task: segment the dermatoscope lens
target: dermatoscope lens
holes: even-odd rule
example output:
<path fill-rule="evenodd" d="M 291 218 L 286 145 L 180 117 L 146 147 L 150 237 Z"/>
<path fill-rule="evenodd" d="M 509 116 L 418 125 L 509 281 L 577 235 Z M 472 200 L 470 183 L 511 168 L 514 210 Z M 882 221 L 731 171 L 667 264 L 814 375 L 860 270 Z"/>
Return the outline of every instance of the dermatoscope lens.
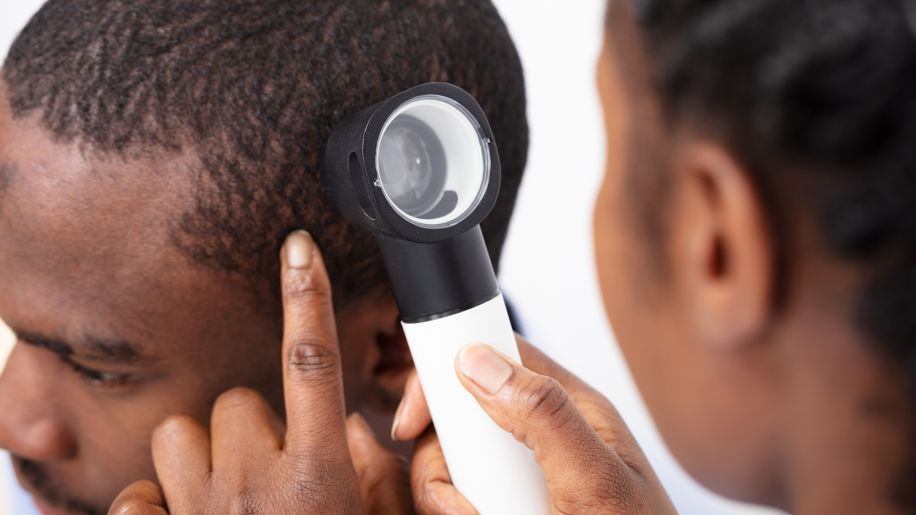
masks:
<path fill-rule="evenodd" d="M 475 209 L 482 198 L 490 173 L 489 141 L 483 138 L 478 124 L 471 114 L 459 104 L 448 98 L 436 95 L 428 95 L 412 99 L 397 109 L 389 118 L 382 130 L 377 149 L 378 184 L 389 203 L 402 218 L 418 226 L 432 228 L 447 227 L 457 224 Z"/>
<path fill-rule="evenodd" d="M 379 169 L 380 179 L 391 202 L 398 208 L 410 216 L 422 218 L 435 208 L 440 202 L 445 192 L 447 165 L 444 148 L 436 133 L 418 118 L 405 114 L 393 119 L 379 145 Z"/>

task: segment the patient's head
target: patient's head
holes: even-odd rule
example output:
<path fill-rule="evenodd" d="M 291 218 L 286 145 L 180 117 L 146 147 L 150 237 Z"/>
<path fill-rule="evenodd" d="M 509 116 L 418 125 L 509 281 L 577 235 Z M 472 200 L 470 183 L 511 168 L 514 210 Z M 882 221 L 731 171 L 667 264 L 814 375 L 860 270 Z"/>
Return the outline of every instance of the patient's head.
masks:
<path fill-rule="evenodd" d="M 916 378 L 916 2 L 909 0 L 635 0 L 610 2 L 606 43 L 599 70 L 608 133 L 609 157 L 606 178 L 595 212 L 597 255 L 607 312 L 649 408 L 676 457 L 701 482 L 725 495 L 810 512 L 875 512 L 875 504 L 907 506 L 916 494 L 912 472 L 906 472 L 912 456 L 913 389 Z"/>
<path fill-rule="evenodd" d="M 102 1 L 50 0 L 22 31 L 5 62 L 0 83 L 0 316 L 19 337 L 0 382 L 0 444 L 15 456 L 21 480 L 43 505 L 78 513 L 103 512 L 123 485 L 153 475 L 147 442 L 152 429 L 168 414 L 188 413 L 206 422 L 213 399 L 233 385 L 257 388 L 278 410 L 282 407 L 279 361 L 281 322 L 277 292 L 279 247 L 288 231 L 308 229 L 322 248 L 334 284 L 349 409 L 386 410 L 409 362 L 373 240 L 348 227 L 322 195 L 318 167 L 320 150 L 333 125 L 343 117 L 419 83 L 450 81 L 474 94 L 487 112 L 499 143 L 505 176 L 499 204 L 484 228 L 494 260 L 498 260 L 527 154 L 524 84 L 517 53 L 495 8 L 487 0 L 327 1 L 238 0 Z"/>

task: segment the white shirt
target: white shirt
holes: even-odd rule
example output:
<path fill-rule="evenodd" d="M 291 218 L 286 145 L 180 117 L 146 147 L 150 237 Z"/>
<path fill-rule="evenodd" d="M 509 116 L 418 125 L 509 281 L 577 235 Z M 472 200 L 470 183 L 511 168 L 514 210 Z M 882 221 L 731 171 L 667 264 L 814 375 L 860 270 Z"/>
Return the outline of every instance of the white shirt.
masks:
<path fill-rule="evenodd" d="M 31 498 L 21 487 L 15 477 L 9 457 L 8 453 L 4 451 L 0 451 L 0 515 L 40 515 L 32 502 Z"/>

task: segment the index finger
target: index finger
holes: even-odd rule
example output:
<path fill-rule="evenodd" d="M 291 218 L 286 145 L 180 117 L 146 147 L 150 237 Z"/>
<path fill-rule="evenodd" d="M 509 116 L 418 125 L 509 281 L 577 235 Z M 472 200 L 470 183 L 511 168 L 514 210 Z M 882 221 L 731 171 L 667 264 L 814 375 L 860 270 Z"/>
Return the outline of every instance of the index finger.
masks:
<path fill-rule="evenodd" d="M 598 404 L 610 409 L 614 418 L 619 418 L 612 405 L 603 395 L 577 376 L 553 360 L 539 349 L 519 335 L 515 336 L 524 367 L 538 374 L 550 377 L 558 381 L 578 404 L 582 401 L 587 401 L 591 404 Z"/>
<path fill-rule="evenodd" d="M 288 236 L 282 252 L 281 276 L 284 318 L 283 355 L 283 374 L 287 429 L 284 450 L 289 453 L 305 453 L 310 456 L 319 455 L 348 455 L 340 354 L 338 345 L 330 284 L 320 252 L 309 234 L 303 231 L 297 231 Z"/>
<path fill-rule="evenodd" d="M 603 395 L 577 376 L 553 360 L 521 336 L 516 334 L 517 343 L 524 367 L 538 374 L 552 378 L 558 382 L 565 390 L 588 422 L 605 441 L 615 440 L 638 446 L 627 429 L 627 425 L 613 404 Z"/>

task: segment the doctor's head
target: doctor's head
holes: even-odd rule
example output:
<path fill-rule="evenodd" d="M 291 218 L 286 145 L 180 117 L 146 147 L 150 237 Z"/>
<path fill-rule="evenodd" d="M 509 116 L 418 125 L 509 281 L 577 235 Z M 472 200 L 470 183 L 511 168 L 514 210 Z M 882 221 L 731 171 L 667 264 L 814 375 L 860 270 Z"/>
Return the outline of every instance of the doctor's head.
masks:
<path fill-rule="evenodd" d="M 701 483 L 732 497 L 791 508 L 795 495 L 787 480 L 818 469 L 828 489 L 834 474 L 853 474 L 863 495 L 879 494 L 896 503 L 913 502 L 911 433 L 916 355 L 916 5 L 901 0 L 719 0 L 613 0 L 609 6 L 606 41 L 598 72 L 608 132 L 608 170 L 595 212 L 597 258 L 608 316 L 648 405 L 674 455 Z"/>
<path fill-rule="evenodd" d="M 185 412 L 206 423 L 214 398 L 234 385 L 261 391 L 278 411 L 282 408 L 280 366 L 279 248 L 293 229 L 306 228 L 321 246 L 335 289 L 348 407 L 384 415 L 393 407 L 409 358 L 373 239 L 348 227 L 320 191 L 319 152 L 333 126 L 345 116 L 419 83 L 452 81 L 475 95 L 487 112 L 500 146 L 505 176 L 499 204 L 484 228 L 494 261 L 498 260 L 527 153 L 524 83 L 516 50 L 495 8 L 486 0 L 328 1 L 256 0 L 100 1 L 51 0 L 23 29 L 4 63 L 0 85 L 0 317 L 17 333 L 17 342 L 0 381 L 0 445 L 12 453 L 20 480 L 45 508 L 77 513 L 103 512 L 125 484 L 153 476 L 148 443 L 153 428 L 168 415 Z"/>

